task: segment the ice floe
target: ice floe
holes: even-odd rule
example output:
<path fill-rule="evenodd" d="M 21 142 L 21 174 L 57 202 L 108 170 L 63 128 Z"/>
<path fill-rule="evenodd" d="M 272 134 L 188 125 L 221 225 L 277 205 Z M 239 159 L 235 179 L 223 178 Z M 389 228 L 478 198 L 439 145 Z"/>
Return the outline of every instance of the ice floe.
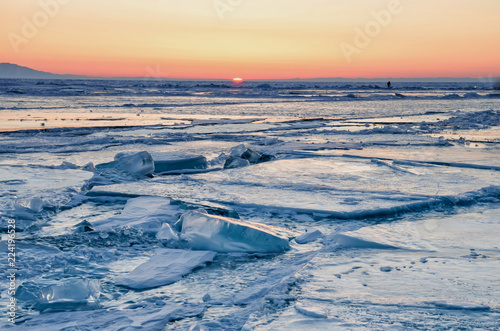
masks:
<path fill-rule="evenodd" d="M 165 222 L 172 224 L 176 222 L 181 211 L 178 205 L 171 205 L 172 200 L 168 198 L 158 197 L 139 197 L 137 198 L 129 199 L 120 214 L 105 220 L 94 222 L 94 229 L 100 231 L 109 231 L 122 229 L 128 227 L 139 229 L 146 232 L 157 233 Z"/>
<path fill-rule="evenodd" d="M 250 163 L 248 160 L 240 158 L 240 157 L 229 156 L 226 160 L 224 164 L 224 169 L 229 169 L 240 168 L 245 167 L 250 165 Z"/>
<path fill-rule="evenodd" d="M 181 170 L 190 169 L 205 169 L 208 167 L 207 160 L 204 156 L 200 155 L 192 155 L 181 153 L 151 153 L 154 160 L 155 173 L 162 173 Z"/>
<path fill-rule="evenodd" d="M 179 239 L 179 235 L 174 231 L 168 223 L 163 223 L 162 227 L 160 229 L 156 235 L 156 238 L 160 240 L 173 240 L 175 241 Z"/>
<path fill-rule="evenodd" d="M 115 278 L 115 284 L 134 289 L 145 289 L 168 285 L 177 281 L 186 275 L 190 273 L 193 269 L 204 266 L 208 263 L 212 262 L 217 253 L 209 251 L 195 251 L 172 249 L 157 249 L 154 256 L 144 263 L 140 265 L 128 274 Z"/>
<path fill-rule="evenodd" d="M 134 176 L 144 176 L 153 174 L 155 169 L 154 166 L 154 162 L 152 156 L 146 151 L 135 153 L 120 153 L 116 154 L 113 161 L 108 163 L 98 164 L 95 167 L 95 169 L 99 174 L 111 176 L 116 173 L 123 173 Z"/>
<path fill-rule="evenodd" d="M 35 284 L 23 284 L 18 289 L 16 295 L 21 304 L 30 306 L 39 311 L 69 311 L 94 309 L 99 308 L 99 299 L 101 291 L 101 286 L 99 280 L 93 279 L 85 279 L 67 279 L 60 283 L 46 286 L 38 286 Z"/>
<path fill-rule="evenodd" d="M 9 224 L 16 224 L 16 259 L 18 274 L 18 324 L 5 324 L 6 306 L 0 307 L 0 328 L 26 330 L 102 329 L 113 330 L 261 330 L 354 329 L 497 329 L 500 304 L 498 227 L 499 179 L 498 142 L 499 111 L 490 82 L 436 83 L 397 82 L 390 91 L 378 83 L 248 82 L 238 90 L 225 83 L 154 81 L 94 81 L 0 80 L 1 125 L 9 131 L 0 134 L 0 227 L 5 236 Z M 2 240 L 0 250 L 8 252 L 8 240 Z M 186 221 L 173 225 L 184 213 Z M 6 277 L 0 284 L 7 289 Z"/>
<path fill-rule="evenodd" d="M 283 252 L 290 249 L 289 240 L 281 233 L 279 228 L 261 224 L 246 222 L 240 220 L 193 211 L 190 211 L 182 215 L 175 227 L 181 231 L 181 239 L 186 240 L 193 249 L 210 250 L 218 252 L 237 252 L 260 253 L 276 253 Z"/>

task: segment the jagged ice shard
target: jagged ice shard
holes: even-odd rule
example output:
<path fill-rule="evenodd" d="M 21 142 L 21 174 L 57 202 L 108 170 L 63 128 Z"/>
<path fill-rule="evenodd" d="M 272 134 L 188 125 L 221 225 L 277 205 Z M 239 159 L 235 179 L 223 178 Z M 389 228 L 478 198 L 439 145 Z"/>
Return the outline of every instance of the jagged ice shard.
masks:
<path fill-rule="evenodd" d="M 235 252 L 258 253 L 276 253 L 283 252 L 290 249 L 289 240 L 277 232 L 278 228 L 262 224 L 252 223 L 226 217 L 211 215 L 195 211 L 190 211 L 182 215 L 176 226 L 181 231 L 181 239 L 186 240 L 193 249 L 211 250 L 218 252 Z"/>

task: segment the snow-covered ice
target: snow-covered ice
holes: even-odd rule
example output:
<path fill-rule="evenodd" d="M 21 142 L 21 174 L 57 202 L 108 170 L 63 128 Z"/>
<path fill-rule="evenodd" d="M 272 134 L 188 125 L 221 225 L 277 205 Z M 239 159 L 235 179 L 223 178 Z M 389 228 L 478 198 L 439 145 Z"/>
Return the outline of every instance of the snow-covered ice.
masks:
<path fill-rule="evenodd" d="M 146 289 L 170 284 L 176 282 L 183 276 L 190 273 L 193 269 L 204 266 L 208 263 L 212 262 L 217 253 L 206 251 L 194 251 L 175 249 L 158 249 L 153 257 L 146 262 L 138 266 L 134 270 L 127 274 L 116 278 L 116 284 L 134 289 Z"/>
<path fill-rule="evenodd" d="M 318 239 L 323 237 L 324 236 L 322 232 L 317 229 L 311 228 L 306 230 L 308 231 L 294 239 L 299 244 L 306 244 L 313 241 L 318 240 Z"/>
<path fill-rule="evenodd" d="M 239 89 L 226 82 L 0 80 L 0 249 L 7 258 L 9 224 L 15 224 L 16 296 L 18 305 L 16 326 L 7 322 L 9 276 L 12 271 L 6 268 L 0 273 L 0 328 L 16 330 L 236 330 L 467 329 L 498 330 L 500 314 L 500 247 L 498 243 L 500 203 L 500 112 L 497 92 L 486 82 L 455 83 L 395 82 L 391 90 L 384 89 L 385 83 L 247 82 Z"/>

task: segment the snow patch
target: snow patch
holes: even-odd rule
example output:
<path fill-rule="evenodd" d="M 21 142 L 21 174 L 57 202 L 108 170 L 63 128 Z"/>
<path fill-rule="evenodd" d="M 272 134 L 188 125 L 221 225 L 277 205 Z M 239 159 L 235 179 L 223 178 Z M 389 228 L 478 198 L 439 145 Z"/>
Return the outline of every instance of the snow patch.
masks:
<path fill-rule="evenodd" d="M 300 303 L 298 303 L 294 306 L 296 310 L 303 315 L 314 318 L 328 318 L 328 316 L 326 312 L 321 307 L 317 307 Z"/>
<path fill-rule="evenodd" d="M 301 235 L 294 240 L 299 244 L 305 244 L 316 240 L 323 237 L 324 236 L 322 232 L 317 229 L 311 228 L 309 228 L 307 232 Z"/>

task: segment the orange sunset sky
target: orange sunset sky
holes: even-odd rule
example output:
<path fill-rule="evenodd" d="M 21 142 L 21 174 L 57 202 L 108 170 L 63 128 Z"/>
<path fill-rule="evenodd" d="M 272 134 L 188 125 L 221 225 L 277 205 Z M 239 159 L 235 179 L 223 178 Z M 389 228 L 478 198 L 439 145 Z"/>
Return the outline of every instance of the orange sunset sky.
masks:
<path fill-rule="evenodd" d="M 52 73 L 113 77 L 218 78 L 272 79 L 336 77 L 356 78 L 395 77 L 479 77 L 500 76 L 500 0 L 267 0 L 0 0 L 0 62 L 9 62 Z"/>

